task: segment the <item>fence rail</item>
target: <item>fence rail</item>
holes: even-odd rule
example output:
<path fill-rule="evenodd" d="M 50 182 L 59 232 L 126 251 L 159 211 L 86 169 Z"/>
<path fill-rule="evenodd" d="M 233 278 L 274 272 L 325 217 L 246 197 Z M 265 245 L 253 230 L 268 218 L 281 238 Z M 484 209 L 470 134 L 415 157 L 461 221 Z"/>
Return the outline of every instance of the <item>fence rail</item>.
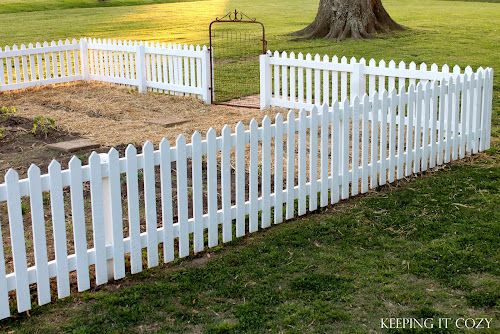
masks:
<path fill-rule="evenodd" d="M 402 62 L 397 64 L 393 61 L 386 63 L 383 59 L 377 64 L 373 58 L 367 63 L 363 57 L 358 61 L 354 57 L 349 60 L 344 56 L 339 60 L 337 56 L 330 57 L 326 55 L 322 57 L 317 54 L 315 56 L 291 53 L 284 52 L 280 53 L 276 51 L 273 55 L 270 51 L 260 57 L 261 75 L 261 81 L 260 96 L 262 109 L 273 106 L 298 109 L 303 108 L 310 110 L 314 105 L 319 106 L 325 103 L 331 106 L 335 101 L 352 100 L 365 94 L 371 95 L 376 91 L 390 91 L 429 81 L 440 81 L 461 75 L 463 79 L 465 74 L 471 75 L 474 71 L 468 65 L 462 73 L 460 66 L 454 66 L 451 72 L 448 65 L 443 65 L 440 71 L 436 64 L 432 64 L 429 69 L 425 62 L 417 66 L 413 61 L 409 64 Z M 485 69 L 480 68 L 476 73 Z"/>
<path fill-rule="evenodd" d="M 43 305 L 54 299 L 49 280 L 56 278 L 57 299 L 68 296 L 73 285 L 82 291 L 111 280 L 123 278 L 126 272 L 136 273 L 159 264 L 192 254 L 284 221 L 402 178 L 489 148 L 493 70 L 487 69 L 476 73 L 412 85 L 396 90 L 357 97 L 306 111 L 302 109 L 297 116 L 292 110 L 285 119 L 278 114 L 273 123 L 266 115 L 260 126 L 252 119 L 247 130 L 240 122 L 233 133 L 226 125 L 218 138 L 211 128 L 204 139 L 196 131 L 188 144 L 184 136 L 179 136 L 173 147 L 164 139 L 156 151 L 148 141 L 139 155 L 135 146 L 129 145 L 123 158 L 114 148 L 104 155 L 93 153 L 84 167 L 76 156 L 69 163 L 69 168 L 63 171 L 58 161 L 52 161 L 45 176 L 35 164 L 28 170 L 28 178 L 20 180 L 15 170 L 9 170 L 0 186 L 0 259 L 0 319 L 11 315 L 10 298 L 15 295 L 18 312 L 30 310 L 32 302 L 31 284 L 36 284 L 37 303 Z M 76 284 L 69 276 L 76 271 Z"/>
<path fill-rule="evenodd" d="M 136 41 L 89 39 L 84 38 L 79 41 L 71 40 L 32 45 L 7 47 L 0 49 L 0 91 L 16 90 L 29 87 L 82 80 L 89 80 L 114 83 L 138 87 L 139 92 L 145 92 L 147 89 L 171 94 L 182 95 L 186 94 L 199 96 L 204 102 L 210 103 L 209 78 L 209 54 L 206 47 Z"/>

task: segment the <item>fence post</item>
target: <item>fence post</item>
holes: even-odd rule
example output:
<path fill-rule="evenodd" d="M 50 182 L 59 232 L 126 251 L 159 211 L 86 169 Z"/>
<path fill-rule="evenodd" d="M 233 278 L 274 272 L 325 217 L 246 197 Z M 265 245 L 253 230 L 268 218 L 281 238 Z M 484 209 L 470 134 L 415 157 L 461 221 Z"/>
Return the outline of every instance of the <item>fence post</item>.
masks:
<path fill-rule="evenodd" d="M 201 63 L 202 77 L 202 99 L 205 104 L 211 104 L 212 102 L 211 86 L 212 86 L 210 81 L 211 75 L 210 75 L 212 70 L 210 52 L 212 52 L 205 47 L 203 47 Z"/>
<path fill-rule="evenodd" d="M 80 42 L 80 53 L 81 69 L 82 79 L 84 80 L 88 80 L 89 76 L 88 61 L 88 44 L 86 39 L 81 37 Z"/>
<path fill-rule="evenodd" d="M 357 95 L 360 99 L 366 93 L 366 89 L 365 66 L 364 62 L 360 61 L 360 62 L 354 64 L 353 72 L 350 85 L 350 101 L 352 102 Z"/>
<path fill-rule="evenodd" d="M 271 84 L 271 74 L 270 57 L 267 53 L 260 56 L 260 109 L 263 110 L 271 106 L 271 95 L 272 91 Z"/>
<path fill-rule="evenodd" d="M 102 191 L 103 201 L 104 221 L 105 246 L 109 245 L 113 246 L 113 233 L 112 206 L 111 190 L 110 186 L 109 175 L 102 178 Z M 107 272 L 108 280 L 112 280 L 114 277 L 114 266 L 113 259 L 109 259 L 111 260 L 107 260 Z M 99 154 L 101 165 L 105 165 L 109 164 L 109 158 L 107 152 Z"/>
<path fill-rule="evenodd" d="M 486 132 L 487 130 L 486 137 L 486 144 L 484 148 L 485 150 L 490 149 L 491 145 L 491 132 L 492 112 L 493 108 L 492 106 L 493 100 L 493 96 L 494 80 L 493 82 L 494 74 L 494 70 L 491 68 L 489 69 L 490 73 L 487 86 L 488 86 L 487 91 L 488 91 L 487 98 L 488 99 L 487 103 L 487 107 L 486 118 L 487 116 L 486 125 L 487 125 Z"/>
<path fill-rule="evenodd" d="M 139 93 L 143 93 L 146 92 L 147 86 L 146 77 L 145 54 L 145 46 L 141 44 L 137 45 L 136 52 L 136 72 L 138 89 Z"/>

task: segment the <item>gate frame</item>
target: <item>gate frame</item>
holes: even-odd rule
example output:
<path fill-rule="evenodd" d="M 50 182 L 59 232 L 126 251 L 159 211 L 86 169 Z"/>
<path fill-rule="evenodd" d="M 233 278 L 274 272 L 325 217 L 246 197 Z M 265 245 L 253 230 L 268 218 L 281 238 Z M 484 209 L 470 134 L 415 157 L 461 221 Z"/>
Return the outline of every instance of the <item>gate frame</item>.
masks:
<path fill-rule="evenodd" d="M 210 23 L 209 28 L 209 43 L 210 65 L 210 83 L 209 88 L 210 90 L 211 100 L 213 104 L 221 104 L 230 106 L 245 107 L 240 105 L 234 105 L 227 103 L 221 103 L 215 102 L 214 81 L 214 65 L 212 47 L 212 26 L 216 23 L 235 23 L 258 24 L 262 27 L 262 51 L 261 55 L 265 55 L 267 52 L 267 43 L 264 24 L 261 22 L 256 20 L 256 18 L 251 18 L 245 14 L 235 9 L 234 12 L 229 12 L 220 18 L 218 17 Z M 258 107 L 254 107 L 246 106 L 246 108 L 260 108 Z"/>

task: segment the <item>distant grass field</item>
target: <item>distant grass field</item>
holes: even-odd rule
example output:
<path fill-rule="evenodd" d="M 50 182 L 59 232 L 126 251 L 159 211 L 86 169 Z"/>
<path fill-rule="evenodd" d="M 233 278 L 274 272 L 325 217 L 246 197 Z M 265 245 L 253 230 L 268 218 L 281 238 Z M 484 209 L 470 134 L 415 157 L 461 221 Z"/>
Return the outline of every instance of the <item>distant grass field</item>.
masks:
<path fill-rule="evenodd" d="M 236 242 L 207 263 L 198 265 L 187 262 L 170 270 L 161 268 L 118 282 L 122 287 L 107 286 L 96 292 L 86 293 L 33 310 L 30 318 L 23 315 L 0 324 L 0 330 L 25 332 L 165 332 L 241 333 L 284 332 L 292 333 L 325 332 L 365 333 L 379 325 L 380 317 L 485 316 L 494 318 L 498 331 L 500 278 L 499 266 L 500 204 L 500 165 L 498 143 L 500 132 L 500 78 L 495 74 L 493 113 L 493 148 L 480 159 L 458 162 L 435 173 L 341 204 L 320 214 L 308 216 Z M 498 31 L 500 5 L 496 3 L 424 0 L 383 0 L 384 4 L 395 20 L 407 27 L 406 31 L 362 41 L 294 40 L 287 34 L 304 26 L 314 18 L 318 1 L 282 0 L 205 0 L 207 1 L 96 8 L 77 8 L 0 14 L 0 45 L 22 43 L 80 36 L 141 39 L 207 44 L 209 21 L 235 7 L 265 23 L 270 49 L 402 61 L 409 61 L 477 67 L 489 66 L 500 72 L 500 35 Z M 230 84 L 237 85 L 239 79 L 250 73 L 244 62 L 235 66 Z M 248 93 L 258 93 L 258 77 L 253 81 L 255 85 Z M 54 2 L 38 0 L 46 5 Z"/>
<path fill-rule="evenodd" d="M 145 5 L 163 3 L 168 3 L 190 1 L 197 1 L 195 0 L 32 0 L 28 1 L 24 0 L 2 0 L 2 3 L 0 7 L 0 13 L 7 13 L 28 12 L 39 11 L 56 10 L 76 8 L 88 8 L 109 7 L 128 6 Z"/>

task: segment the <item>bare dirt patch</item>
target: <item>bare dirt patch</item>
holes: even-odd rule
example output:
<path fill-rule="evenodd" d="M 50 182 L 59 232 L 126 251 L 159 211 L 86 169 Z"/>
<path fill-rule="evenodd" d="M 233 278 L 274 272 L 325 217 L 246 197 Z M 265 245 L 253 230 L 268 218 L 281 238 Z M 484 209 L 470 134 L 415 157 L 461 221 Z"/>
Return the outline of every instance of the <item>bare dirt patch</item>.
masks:
<path fill-rule="evenodd" d="M 275 109 L 264 112 L 259 110 L 216 105 L 206 105 L 195 97 L 174 96 L 151 92 L 146 94 L 140 94 L 130 88 L 98 83 L 79 82 L 71 84 L 37 88 L 0 94 L 0 106 L 8 106 L 17 108 L 16 116 L 30 120 L 40 114 L 54 119 L 61 132 L 74 134 L 81 138 L 86 138 L 101 145 L 102 149 L 114 146 L 123 146 L 127 144 L 141 145 L 146 141 L 151 141 L 157 146 L 161 139 L 165 137 L 173 144 L 179 133 L 187 136 L 187 142 L 194 131 L 199 131 L 203 136 L 212 126 L 219 134 L 225 123 L 233 128 L 241 120 L 246 126 L 254 117 L 259 123 L 266 114 L 273 117 L 277 113 L 285 110 Z M 65 155 L 45 148 L 42 140 L 33 149 L 32 144 L 22 145 L 11 151 L 12 157 L 2 154 L 0 169 L 2 175 L 10 167 L 15 167 L 23 175 L 31 163 L 38 163 L 44 165 L 52 159 L 67 160 Z"/>

